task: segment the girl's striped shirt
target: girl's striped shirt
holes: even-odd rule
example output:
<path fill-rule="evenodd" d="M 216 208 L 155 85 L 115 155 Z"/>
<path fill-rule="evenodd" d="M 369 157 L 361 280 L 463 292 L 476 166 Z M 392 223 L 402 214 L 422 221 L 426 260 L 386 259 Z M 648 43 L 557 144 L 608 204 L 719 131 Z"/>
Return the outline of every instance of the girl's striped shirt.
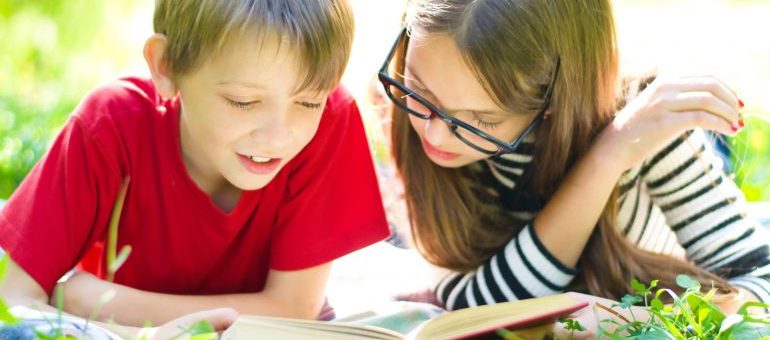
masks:
<path fill-rule="evenodd" d="M 708 270 L 726 273 L 731 283 L 752 292 L 764 302 L 770 303 L 770 282 L 769 237 L 757 220 L 748 215 L 744 195 L 724 173 L 721 160 L 715 153 L 704 131 L 694 130 L 685 134 L 639 166 L 626 172 L 620 180 L 618 227 L 631 242 L 644 249 L 687 259 Z M 555 294 L 564 291 L 576 274 L 576 270 L 561 263 L 544 247 L 534 232 L 532 222 L 540 207 L 531 200 L 521 199 L 524 189 L 520 182 L 533 157 L 534 137 L 530 136 L 517 152 L 486 160 L 484 168 L 494 180 L 490 182 L 505 207 L 514 216 L 528 222 L 524 228 L 498 252 L 473 271 L 466 273 L 452 273 L 442 279 L 436 287 L 436 297 L 450 310 L 467 307 Z"/>

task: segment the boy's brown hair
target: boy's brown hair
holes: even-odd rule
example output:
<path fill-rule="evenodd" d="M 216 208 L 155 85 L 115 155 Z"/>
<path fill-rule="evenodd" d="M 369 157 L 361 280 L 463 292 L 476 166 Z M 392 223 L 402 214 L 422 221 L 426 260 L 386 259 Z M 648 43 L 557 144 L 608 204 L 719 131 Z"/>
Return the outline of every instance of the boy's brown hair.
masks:
<path fill-rule="evenodd" d="M 175 77 L 193 71 L 204 62 L 220 53 L 228 43 L 253 34 L 258 43 L 270 38 L 277 38 L 297 52 L 300 67 L 304 69 L 304 78 L 297 89 L 329 90 L 339 82 L 348 60 L 352 44 L 354 25 L 352 11 L 346 0 L 156 0 L 154 19 L 154 31 L 166 35 L 168 41 L 165 52 L 165 62 Z"/>

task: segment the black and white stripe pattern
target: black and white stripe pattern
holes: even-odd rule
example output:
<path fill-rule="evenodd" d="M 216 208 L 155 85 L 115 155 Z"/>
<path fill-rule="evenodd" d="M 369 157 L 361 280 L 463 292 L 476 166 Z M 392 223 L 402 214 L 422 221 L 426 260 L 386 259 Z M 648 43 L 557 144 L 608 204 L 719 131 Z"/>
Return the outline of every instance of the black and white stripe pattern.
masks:
<path fill-rule="evenodd" d="M 715 155 L 703 130 L 693 130 L 685 134 L 640 166 L 625 173 L 619 183 L 621 193 L 617 225 L 630 240 L 643 249 L 691 260 L 703 267 L 729 278 L 732 283 L 753 293 L 765 302 L 770 303 L 770 240 L 757 221 L 746 214 L 745 198 L 735 184 L 723 173 L 721 159 Z M 449 310 L 561 293 L 576 275 L 576 269 L 561 264 L 539 241 L 530 223 L 504 247 L 474 271 L 467 273 L 451 273 L 439 282 L 436 288 L 437 297 Z M 528 138 L 520 154 L 505 155 L 486 161 L 488 170 L 496 180 L 494 184 L 504 206 L 516 216 L 531 221 L 538 210 L 520 199 L 506 200 L 506 197 L 522 197 L 520 179 L 533 157 L 533 138 Z"/>

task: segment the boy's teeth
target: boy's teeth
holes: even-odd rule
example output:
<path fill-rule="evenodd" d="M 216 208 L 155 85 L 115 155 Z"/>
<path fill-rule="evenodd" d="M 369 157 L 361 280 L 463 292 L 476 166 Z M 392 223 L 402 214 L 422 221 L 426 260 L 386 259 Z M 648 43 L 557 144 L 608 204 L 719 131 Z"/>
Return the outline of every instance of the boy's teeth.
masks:
<path fill-rule="evenodd" d="M 271 160 L 271 158 L 255 156 L 250 156 L 250 160 L 257 163 L 265 163 Z"/>

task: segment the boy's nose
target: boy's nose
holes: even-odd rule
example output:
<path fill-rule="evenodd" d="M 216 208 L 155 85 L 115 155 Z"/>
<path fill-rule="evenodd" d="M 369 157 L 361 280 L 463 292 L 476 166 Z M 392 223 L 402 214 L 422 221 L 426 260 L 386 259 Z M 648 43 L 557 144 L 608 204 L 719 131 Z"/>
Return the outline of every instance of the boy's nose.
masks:
<path fill-rule="evenodd" d="M 287 115 L 276 115 L 277 117 L 268 124 L 256 129 L 252 132 L 252 136 L 257 142 L 266 146 L 272 151 L 279 152 L 285 149 L 291 142 L 294 137 L 293 127 L 289 119 L 287 119 Z"/>
<path fill-rule="evenodd" d="M 430 118 L 425 120 L 424 127 L 424 135 L 428 142 L 432 145 L 439 147 L 444 145 L 448 143 L 453 138 L 453 134 L 450 129 L 448 124 L 434 114 Z"/>

